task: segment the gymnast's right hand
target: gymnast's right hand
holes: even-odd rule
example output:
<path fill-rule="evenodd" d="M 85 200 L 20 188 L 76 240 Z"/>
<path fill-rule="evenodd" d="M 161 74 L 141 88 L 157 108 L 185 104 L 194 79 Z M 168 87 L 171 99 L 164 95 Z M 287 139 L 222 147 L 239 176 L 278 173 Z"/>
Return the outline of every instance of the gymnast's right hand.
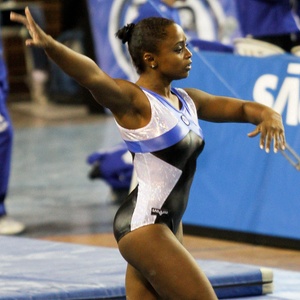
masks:
<path fill-rule="evenodd" d="M 29 46 L 33 46 L 42 48 L 46 49 L 51 39 L 51 37 L 44 32 L 36 23 L 33 18 L 28 7 L 26 7 L 25 10 L 25 16 L 14 12 L 11 12 L 10 17 L 11 21 L 12 21 L 23 24 L 27 29 L 29 33 L 31 38 L 27 39 L 26 41 L 26 45 Z"/>

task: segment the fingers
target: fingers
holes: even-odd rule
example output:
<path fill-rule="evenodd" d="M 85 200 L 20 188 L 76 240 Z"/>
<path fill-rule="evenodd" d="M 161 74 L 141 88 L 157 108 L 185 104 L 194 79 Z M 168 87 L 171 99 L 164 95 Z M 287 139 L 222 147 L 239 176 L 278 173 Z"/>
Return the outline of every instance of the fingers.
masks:
<path fill-rule="evenodd" d="M 36 24 L 34 21 L 30 11 L 28 7 L 25 8 L 25 13 L 27 20 L 29 24 L 29 26 L 35 26 Z"/>
<path fill-rule="evenodd" d="M 277 134 L 274 139 L 274 150 L 275 154 L 278 150 L 285 150 L 286 144 L 285 137 L 284 133 L 279 133 L 281 134 Z"/>
<path fill-rule="evenodd" d="M 248 132 L 248 137 L 253 137 L 257 136 L 260 132 L 259 126 L 257 126 L 254 131 L 253 131 L 249 133 Z"/>
<path fill-rule="evenodd" d="M 14 12 L 11 12 L 10 15 L 10 20 L 15 22 L 20 23 L 26 26 L 26 28 L 28 23 L 27 20 L 25 16 Z"/>
<path fill-rule="evenodd" d="M 271 148 L 271 144 L 273 143 L 273 149 L 274 153 L 277 153 L 279 149 L 280 150 L 284 150 L 285 148 L 285 136 L 283 131 L 282 130 L 278 131 L 277 130 L 275 131 L 268 132 L 264 137 L 263 133 L 261 136 L 260 143 L 260 148 L 263 149 L 265 148 L 265 150 L 268 154 L 269 153 Z"/>
<path fill-rule="evenodd" d="M 26 11 L 28 11 L 30 15 L 30 13 L 28 7 L 26 7 L 25 12 L 25 16 L 17 13 L 13 12 L 10 13 L 10 19 L 11 21 L 19 23 L 24 25 L 27 29 L 30 35 L 32 35 L 30 24 L 28 20 L 28 16 L 26 15 Z"/>
<path fill-rule="evenodd" d="M 250 137 L 254 137 L 260 134 L 260 138 L 259 145 L 261 149 L 266 149 L 264 150 L 268 153 L 270 152 L 272 141 L 273 143 L 273 149 L 274 153 L 277 153 L 279 149 L 280 150 L 284 150 L 285 148 L 285 137 L 283 129 L 281 127 L 277 128 L 272 128 L 268 130 L 262 128 L 262 126 L 258 125 L 255 129 L 255 130 L 249 133 L 248 136 Z"/>
<path fill-rule="evenodd" d="M 11 12 L 10 17 L 11 20 L 15 22 L 23 24 L 27 29 L 29 33 L 29 35 L 33 38 L 31 39 L 27 39 L 26 41 L 26 45 L 29 46 L 38 46 L 37 40 L 36 39 L 37 33 L 37 29 L 38 27 L 33 18 L 28 7 L 26 7 L 25 10 L 25 16 L 14 12 Z"/>
<path fill-rule="evenodd" d="M 10 13 L 10 20 L 16 22 L 20 23 L 27 27 L 28 30 L 30 30 L 30 28 L 35 26 L 36 25 L 33 19 L 29 9 L 27 6 L 25 9 L 25 16 L 17 13 L 13 12 Z"/>
<path fill-rule="evenodd" d="M 262 129 L 261 131 L 261 127 L 260 125 L 256 127 L 255 130 L 249 133 L 248 132 L 248 137 L 252 137 L 250 138 L 257 136 L 259 134 L 261 134 L 260 138 L 260 142 L 259 145 L 261 149 L 264 149 L 265 145 L 266 134 Z M 266 150 L 268 153 L 267 149 L 266 147 Z"/>
<path fill-rule="evenodd" d="M 248 132 L 248 137 L 252 137 L 251 138 L 256 136 L 261 133 L 259 146 L 260 146 L 261 149 L 264 149 L 265 147 L 266 134 L 262 129 L 261 131 L 261 127 L 259 124 L 255 129 L 255 130 L 249 133 Z M 266 152 L 269 152 L 269 147 L 268 149 L 266 145 Z"/>
<path fill-rule="evenodd" d="M 265 131 L 262 131 L 261 133 L 259 146 L 261 150 L 265 149 L 266 152 L 269 153 L 270 147 L 270 141 L 269 139 L 270 135 L 267 135 Z"/>
<path fill-rule="evenodd" d="M 266 136 L 265 132 L 261 130 L 261 126 L 260 125 L 256 127 L 255 130 L 249 133 L 248 132 L 248 137 L 252 137 L 251 138 L 256 136 L 261 133 L 259 146 L 260 146 L 261 149 L 264 149 L 265 148 L 265 144 Z M 269 152 L 269 150 L 266 146 L 266 152 Z"/>
<path fill-rule="evenodd" d="M 260 148 L 263 149 L 265 148 L 265 150 L 268 154 L 270 152 L 270 148 L 273 137 L 273 135 L 271 134 L 267 134 L 267 135 L 263 137 L 263 135 L 261 135 L 260 144 Z M 275 145 L 275 141 L 274 144 Z M 275 148 L 275 146 L 273 147 Z"/>

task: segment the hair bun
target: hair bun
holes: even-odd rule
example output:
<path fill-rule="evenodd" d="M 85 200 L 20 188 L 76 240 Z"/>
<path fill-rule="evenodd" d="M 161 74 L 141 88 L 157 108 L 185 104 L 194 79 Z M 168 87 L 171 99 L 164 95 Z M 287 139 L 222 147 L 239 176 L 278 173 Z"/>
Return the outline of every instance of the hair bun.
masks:
<path fill-rule="evenodd" d="M 119 29 L 117 33 L 116 34 L 117 37 L 122 40 L 122 43 L 125 44 L 125 43 L 130 41 L 132 34 L 133 28 L 134 30 L 135 24 L 133 23 L 132 23 L 125 25 L 123 28 Z"/>

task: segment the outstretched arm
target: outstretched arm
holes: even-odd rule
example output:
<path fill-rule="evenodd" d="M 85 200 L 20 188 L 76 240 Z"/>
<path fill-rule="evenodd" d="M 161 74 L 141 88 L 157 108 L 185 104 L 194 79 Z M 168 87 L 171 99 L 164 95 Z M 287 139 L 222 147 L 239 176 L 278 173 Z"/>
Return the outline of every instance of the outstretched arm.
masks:
<path fill-rule="evenodd" d="M 36 23 L 27 7 L 25 10 L 25 16 L 12 12 L 10 17 L 12 21 L 18 22 L 26 26 L 29 32 L 31 38 L 26 40 L 26 46 L 38 47 L 44 49 L 49 58 L 55 62 L 63 71 L 73 78 L 80 84 L 91 91 L 96 100 L 101 104 L 113 110 L 118 111 L 120 105 L 123 106 L 130 101 L 130 95 L 124 91 L 124 85 L 129 83 L 120 81 L 113 79 L 100 69 L 94 61 L 87 57 L 72 50 L 66 46 L 60 43 L 44 32 Z"/>
<path fill-rule="evenodd" d="M 252 132 L 247 135 L 250 137 L 254 137 L 260 134 L 260 148 L 269 152 L 272 141 L 273 141 L 274 152 L 276 152 L 280 149 L 285 150 L 285 138 L 284 129 L 281 116 L 271 108 L 255 102 L 242 100 L 228 97 L 216 96 L 194 89 L 185 89 L 194 101 L 196 105 L 199 119 L 215 122 L 241 122 L 254 124 L 256 127 Z"/>

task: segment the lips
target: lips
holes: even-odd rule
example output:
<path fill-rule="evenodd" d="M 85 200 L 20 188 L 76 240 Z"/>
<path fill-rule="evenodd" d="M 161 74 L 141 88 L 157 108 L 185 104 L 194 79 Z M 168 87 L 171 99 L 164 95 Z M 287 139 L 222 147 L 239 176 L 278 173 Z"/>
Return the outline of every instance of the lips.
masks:
<path fill-rule="evenodd" d="M 190 65 L 189 65 L 185 68 L 189 70 L 193 67 Z"/>
<path fill-rule="evenodd" d="M 186 70 L 191 70 L 192 66 L 192 63 L 190 63 L 186 66 Z"/>

